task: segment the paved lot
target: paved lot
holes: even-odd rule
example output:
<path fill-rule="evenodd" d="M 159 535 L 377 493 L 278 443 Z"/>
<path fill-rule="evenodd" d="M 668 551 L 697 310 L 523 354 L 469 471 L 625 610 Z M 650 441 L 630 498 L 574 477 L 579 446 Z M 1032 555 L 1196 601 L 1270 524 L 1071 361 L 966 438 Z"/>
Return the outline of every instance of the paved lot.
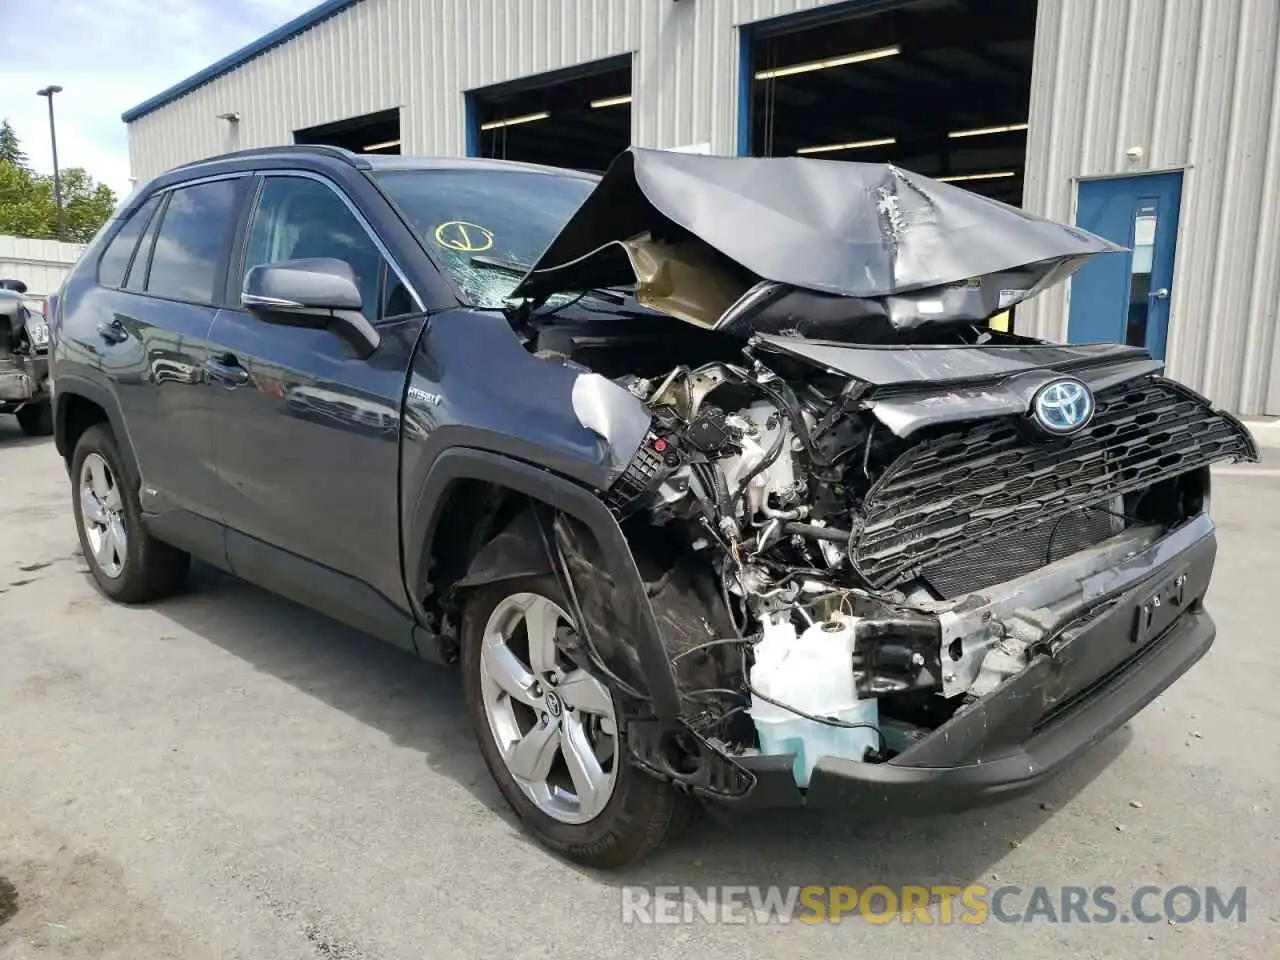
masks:
<path fill-rule="evenodd" d="M 22 440 L 10 418 L 0 422 L 0 958 L 251 958 L 255 960 L 491 957 L 912 957 L 986 958 L 999 947 L 1024 957 L 1273 957 L 1280 924 L 1279 668 L 1273 603 L 1280 586 L 1280 451 L 1260 470 L 1222 473 L 1213 500 L 1223 542 L 1212 600 L 1221 638 L 1208 659 L 1130 725 L 1036 798 L 960 818 L 875 827 L 809 815 L 760 816 L 736 827 L 704 824 L 680 846 L 624 878 L 569 867 L 529 843 L 514 826 L 472 746 L 452 676 L 232 579 L 201 570 L 190 595 L 150 609 L 113 608 L 94 591 L 76 550 L 66 479 L 50 443 Z M 620 884 L 922 884 L 1111 885 L 1125 895 L 1140 884 L 1249 887 L 1245 924 L 875 925 L 856 919 L 837 924 L 622 926 Z"/>

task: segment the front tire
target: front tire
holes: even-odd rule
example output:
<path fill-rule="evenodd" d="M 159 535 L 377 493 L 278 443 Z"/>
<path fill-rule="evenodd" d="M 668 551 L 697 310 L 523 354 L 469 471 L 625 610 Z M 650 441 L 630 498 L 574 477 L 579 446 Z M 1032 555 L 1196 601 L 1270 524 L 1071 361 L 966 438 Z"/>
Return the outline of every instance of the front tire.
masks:
<path fill-rule="evenodd" d="M 30 437 L 42 437 L 51 435 L 53 431 L 52 407 L 47 403 L 28 404 L 20 408 L 16 413 L 17 420 L 24 435 Z"/>
<path fill-rule="evenodd" d="M 137 486 L 128 482 L 116 440 L 107 425 L 96 425 L 87 429 L 76 444 L 71 463 L 74 516 L 84 558 L 99 589 L 110 599 L 124 603 L 140 603 L 156 600 L 175 592 L 184 582 L 190 563 L 190 555 L 150 536 L 144 528 Z"/>
<path fill-rule="evenodd" d="M 692 811 L 692 802 L 668 785 L 639 771 L 626 760 L 625 728 L 618 723 L 617 701 L 601 683 L 573 665 L 555 647 L 555 632 L 562 628 L 572 629 L 565 598 L 554 576 L 546 575 L 513 579 L 471 591 L 462 618 L 462 663 L 465 701 L 484 761 L 510 806 L 540 842 L 576 862 L 593 868 L 617 868 L 642 861 L 683 829 Z"/>

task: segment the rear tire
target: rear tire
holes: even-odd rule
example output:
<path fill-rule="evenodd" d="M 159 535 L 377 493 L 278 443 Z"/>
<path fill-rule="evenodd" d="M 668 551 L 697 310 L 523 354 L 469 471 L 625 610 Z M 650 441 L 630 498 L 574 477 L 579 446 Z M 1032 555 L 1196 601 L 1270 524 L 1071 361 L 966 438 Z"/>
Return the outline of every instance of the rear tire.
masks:
<path fill-rule="evenodd" d="M 115 438 L 107 425 L 99 424 L 87 429 L 76 444 L 71 463 L 74 516 L 84 558 L 98 587 L 108 598 L 121 603 L 144 603 L 170 595 L 182 586 L 190 565 L 190 555 L 152 537 L 145 531 L 137 487 L 129 482 Z"/>
<path fill-rule="evenodd" d="M 40 437 L 52 435 L 53 431 L 52 407 L 47 402 L 38 404 L 29 404 L 17 410 L 16 417 L 23 434 L 29 437 Z"/>
<path fill-rule="evenodd" d="M 695 804 L 668 784 L 648 776 L 627 762 L 626 729 L 617 725 L 617 702 L 602 684 L 584 697 L 584 675 L 561 656 L 554 672 L 536 670 L 548 661 L 532 653 L 529 632 L 534 610 L 553 610 L 562 623 L 571 623 L 564 612 L 569 606 L 554 575 L 521 577 L 473 590 L 466 601 L 461 632 L 464 698 L 480 751 L 502 794 L 529 831 L 545 846 L 584 866 L 609 869 L 638 863 L 679 834 L 691 819 Z M 518 765 L 517 748 L 551 724 L 566 732 L 549 736 L 564 746 L 548 748 L 556 757 L 545 764 L 550 771 L 517 780 L 511 765 Z M 610 761 L 601 763 L 608 793 L 580 790 L 581 761 L 569 762 L 576 744 L 567 730 L 596 730 L 593 744 L 582 738 L 595 756 L 612 753 Z M 513 628 L 511 648 L 500 640 L 504 611 L 525 624 Z M 518 697 L 506 694 L 512 675 L 523 676 Z M 518 661 L 500 682 L 496 678 L 514 650 Z M 582 796 L 600 798 L 584 802 Z"/>

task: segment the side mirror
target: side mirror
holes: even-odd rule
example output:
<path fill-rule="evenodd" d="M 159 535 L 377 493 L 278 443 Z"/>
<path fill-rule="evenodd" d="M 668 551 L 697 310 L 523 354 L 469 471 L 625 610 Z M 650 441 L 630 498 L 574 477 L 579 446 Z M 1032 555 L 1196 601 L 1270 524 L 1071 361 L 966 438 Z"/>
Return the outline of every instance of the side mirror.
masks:
<path fill-rule="evenodd" d="M 243 305 L 266 323 L 315 329 L 330 329 L 342 339 L 362 358 L 370 356 L 380 344 L 380 335 L 363 315 L 361 297 L 352 268 L 345 261 L 331 258 L 314 258 L 278 262 L 254 267 L 246 273 L 241 296 Z"/>

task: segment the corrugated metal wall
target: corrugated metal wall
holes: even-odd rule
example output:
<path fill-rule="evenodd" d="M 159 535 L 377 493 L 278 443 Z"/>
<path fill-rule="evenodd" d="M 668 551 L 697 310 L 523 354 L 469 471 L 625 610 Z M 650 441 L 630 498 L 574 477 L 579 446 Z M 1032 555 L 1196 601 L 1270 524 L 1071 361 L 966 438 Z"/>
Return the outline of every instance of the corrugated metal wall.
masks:
<path fill-rule="evenodd" d="M 1169 341 L 1169 372 L 1243 414 L 1280 412 L 1280 337 L 1276 337 L 1280 265 L 1280 0 L 1039 0 L 1026 193 L 1027 208 L 1062 220 L 1073 220 L 1077 178 L 1186 168 Z M 367 0 L 129 126 L 133 173 L 141 179 L 191 159 L 240 148 L 290 142 L 295 129 L 401 106 L 403 150 L 412 153 L 460 154 L 465 151 L 464 91 L 629 52 L 634 56 L 633 140 L 639 145 L 665 147 L 709 140 L 718 154 L 736 150 L 739 40 L 736 26 L 842 0 Z M 1069 289 L 1061 287 L 1020 311 L 1019 323 L 1044 336 L 1065 336 Z M 1141 164 L 1130 163 L 1125 152 L 1136 145 L 1145 151 Z M 242 117 L 235 126 L 215 118 L 232 110 Z"/>
<path fill-rule="evenodd" d="M 82 245 L 53 241 L 6 236 L 0 236 L 0 277 L 18 279 L 26 284 L 28 295 L 42 298 L 57 292 L 63 280 L 84 249 Z"/>
<path fill-rule="evenodd" d="M 1178 169 L 1185 170 L 1168 345 L 1169 373 L 1209 395 L 1216 403 L 1245 414 L 1280 413 L 1280 161 L 1280 3 L 1275 0 L 1040 0 L 1025 205 L 1032 210 L 1063 221 L 1074 219 L 1077 178 Z M 1065 336 L 1069 289 L 1053 290 L 1018 315 L 1038 335 Z M 1125 153 L 1132 146 L 1144 150 L 1142 162 L 1130 162 Z"/>
<path fill-rule="evenodd" d="M 292 142 L 293 130 L 385 109 L 402 106 L 402 150 L 407 153 L 460 154 L 465 152 L 465 91 L 627 53 L 633 54 L 633 140 L 637 145 L 663 147 L 710 140 L 716 152 L 732 153 L 736 147 L 738 38 L 734 25 L 811 8 L 836 0 L 442 0 L 365 0 L 275 49 L 129 125 L 132 174 L 142 180 L 182 162 L 235 149 Z M 216 118 L 228 111 L 241 114 L 237 125 Z"/>

